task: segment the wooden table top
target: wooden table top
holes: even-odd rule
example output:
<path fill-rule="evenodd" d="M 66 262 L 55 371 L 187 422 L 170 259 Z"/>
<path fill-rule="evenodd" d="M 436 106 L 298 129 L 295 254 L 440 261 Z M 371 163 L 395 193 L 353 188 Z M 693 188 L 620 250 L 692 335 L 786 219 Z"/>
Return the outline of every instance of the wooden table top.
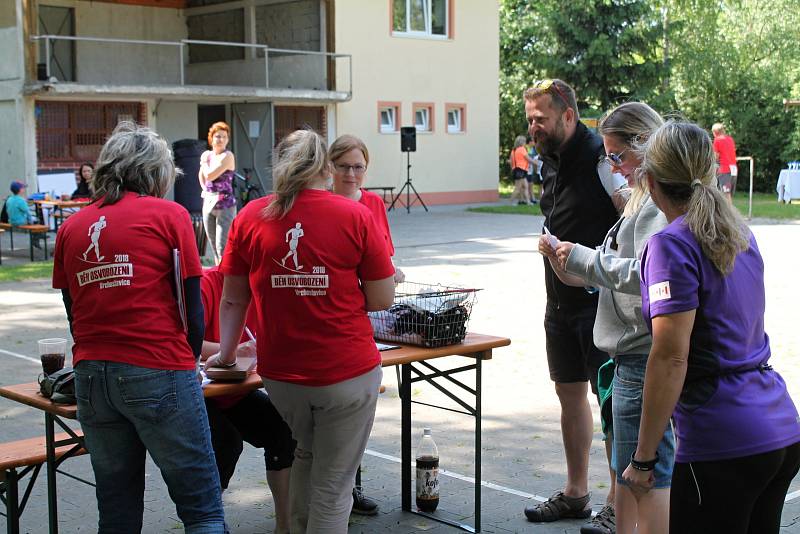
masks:
<path fill-rule="evenodd" d="M 42 205 L 48 205 L 53 206 L 59 208 L 77 208 L 84 207 L 90 204 L 91 200 L 88 199 L 84 200 L 61 200 L 58 199 L 54 200 L 34 200 L 34 203 Z"/>
<path fill-rule="evenodd" d="M 510 339 L 480 334 L 468 333 L 463 343 L 434 348 L 427 348 L 401 344 L 401 348 L 381 352 L 383 367 L 398 365 L 455 355 L 472 355 L 481 353 L 481 359 L 491 359 L 491 349 L 510 345 Z M 75 419 L 77 410 L 75 405 L 56 404 L 39 394 L 39 384 L 31 383 L 0 387 L 0 396 L 66 418 Z M 212 382 L 204 387 L 204 397 L 241 394 L 262 387 L 261 377 L 254 373 L 242 382 Z"/>

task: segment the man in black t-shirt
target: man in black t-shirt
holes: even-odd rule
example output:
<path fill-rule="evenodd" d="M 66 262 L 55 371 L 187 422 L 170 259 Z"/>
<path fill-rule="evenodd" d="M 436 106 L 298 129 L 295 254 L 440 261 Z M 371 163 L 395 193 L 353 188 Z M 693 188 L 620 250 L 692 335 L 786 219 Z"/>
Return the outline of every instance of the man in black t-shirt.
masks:
<path fill-rule="evenodd" d="M 542 80 L 524 93 L 529 132 L 543 163 L 541 171 L 543 182 L 540 202 L 547 229 L 557 238 L 591 247 L 601 244 L 607 231 L 616 222 L 618 215 L 611 200 L 611 194 L 617 186 L 607 165 L 603 161 L 604 151 L 602 140 L 579 121 L 574 90 L 561 80 Z M 596 293 L 591 293 L 584 288 L 567 286 L 558 279 L 548 260 L 544 258 L 547 304 L 545 316 L 546 349 L 549 369 L 561 407 L 561 427 L 568 472 L 566 486 L 546 502 L 525 508 L 525 515 L 531 521 L 553 521 L 565 518 L 588 518 L 591 512 L 588 478 L 589 451 L 592 439 L 593 427 L 591 408 L 587 397 L 589 385 L 597 394 L 597 370 L 609 357 L 594 346 L 592 334 L 598 301 Z M 608 503 L 592 522 L 581 529 L 583 534 L 614 533 L 613 499 L 616 477 L 612 475 Z"/>

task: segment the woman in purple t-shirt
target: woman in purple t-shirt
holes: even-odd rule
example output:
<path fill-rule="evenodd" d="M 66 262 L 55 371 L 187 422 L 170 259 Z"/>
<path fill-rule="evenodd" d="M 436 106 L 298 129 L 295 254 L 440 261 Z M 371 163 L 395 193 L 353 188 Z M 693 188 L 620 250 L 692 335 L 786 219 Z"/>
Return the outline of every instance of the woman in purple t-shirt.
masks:
<path fill-rule="evenodd" d="M 670 225 L 650 238 L 641 259 L 642 311 L 653 338 L 646 374 L 638 446 L 623 476 L 636 492 L 648 492 L 652 484 L 652 469 L 657 459 L 656 448 L 670 415 L 674 418 L 677 446 L 670 504 L 670 532 L 683 534 L 732 533 L 778 534 L 784 497 L 800 465 L 800 424 L 798 414 L 781 376 L 769 366 L 770 344 L 764 329 L 765 292 L 763 262 L 755 240 L 739 214 L 712 184 L 715 171 L 714 154 L 708 133 L 693 124 L 670 121 L 653 133 L 647 142 L 642 166 L 652 198 L 666 216 Z"/>
<path fill-rule="evenodd" d="M 202 212 L 204 228 L 214 256 L 215 264 L 220 263 L 227 239 L 229 228 L 236 214 L 236 201 L 233 191 L 233 181 L 235 165 L 234 154 L 226 149 L 230 139 L 230 127 L 224 122 L 217 122 L 210 127 L 207 140 L 212 149 L 204 152 L 201 156 L 199 178 L 202 190 L 203 204 Z"/>

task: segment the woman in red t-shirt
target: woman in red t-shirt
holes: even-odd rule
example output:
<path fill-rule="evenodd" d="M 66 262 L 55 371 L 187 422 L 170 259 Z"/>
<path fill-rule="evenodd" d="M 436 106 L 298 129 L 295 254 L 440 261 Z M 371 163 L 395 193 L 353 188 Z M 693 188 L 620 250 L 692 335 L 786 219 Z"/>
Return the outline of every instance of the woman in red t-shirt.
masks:
<path fill-rule="evenodd" d="M 394 256 L 395 252 L 391 236 L 385 205 L 381 197 L 362 188 L 369 162 L 369 152 L 364 142 L 358 137 L 345 134 L 336 139 L 329 149 L 329 157 L 334 167 L 333 182 L 333 192 L 337 194 L 361 203 L 369 209 L 373 216 L 374 220 L 385 237 L 387 249 L 390 256 Z M 405 275 L 399 268 L 395 267 L 395 282 L 399 283 L 405 281 Z"/>
<path fill-rule="evenodd" d="M 394 270 L 382 234 L 366 207 L 327 191 L 330 186 L 330 165 L 324 140 L 314 131 L 302 130 L 291 133 L 278 145 L 273 173 L 276 194 L 250 202 L 234 220 L 221 266 L 225 278 L 220 314 L 220 354 L 210 357 L 206 366 L 228 366 L 234 364 L 245 317 L 252 296 L 258 313 L 258 370 L 272 401 L 293 432 L 297 445 L 290 483 L 292 532 L 345 533 L 352 504 L 351 487 L 372 427 L 382 370 L 367 311 L 387 309 L 394 298 Z"/>
<path fill-rule="evenodd" d="M 145 453 L 149 453 L 161 471 L 186 532 L 221 533 L 225 530 L 220 488 L 201 388 L 195 370 L 203 339 L 203 313 L 200 290 L 201 267 L 189 214 L 182 206 L 162 198 L 172 186 L 176 172 L 167 143 L 151 130 L 124 121 L 114 130 L 101 151 L 93 181 L 93 203 L 69 217 L 59 229 L 54 256 L 53 287 L 61 290 L 74 341 L 73 352 L 77 412 L 96 479 L 100 532 L 140 532 L 142 528 L 143 500 L 145 485 Z M 185 299 L 184 314 L 180 313 L 175 296 L 177 279 Z"/>

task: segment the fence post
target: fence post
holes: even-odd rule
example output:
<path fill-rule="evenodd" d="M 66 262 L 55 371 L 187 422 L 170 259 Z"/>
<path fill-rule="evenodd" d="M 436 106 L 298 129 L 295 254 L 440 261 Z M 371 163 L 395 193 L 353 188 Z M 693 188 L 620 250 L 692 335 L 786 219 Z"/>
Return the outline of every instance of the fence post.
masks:
<path fill-rule="evenodd" d="M 45 55 L 46 63 L 45 72 L 47 81 L 51 80 L 50 79 L 50 65 L 51 61 L 50 54 L 51 56 L 50 47 L 50 40 L 49 36 L 45 36 Z"/>
<path fill-rule="evenodd" d="M 264 84 L 267 89 L 269 89 L 269 47 L 265 46 L 264 49 Z"/>
<path fill-rule="evenodd" d="M 185 85 L 184 58 L 185 60 L 184 52 L 184 48 L 185 44 L 182 40 L 179 47 L 179 59 L 180 85 L 183 86 Z"/>

